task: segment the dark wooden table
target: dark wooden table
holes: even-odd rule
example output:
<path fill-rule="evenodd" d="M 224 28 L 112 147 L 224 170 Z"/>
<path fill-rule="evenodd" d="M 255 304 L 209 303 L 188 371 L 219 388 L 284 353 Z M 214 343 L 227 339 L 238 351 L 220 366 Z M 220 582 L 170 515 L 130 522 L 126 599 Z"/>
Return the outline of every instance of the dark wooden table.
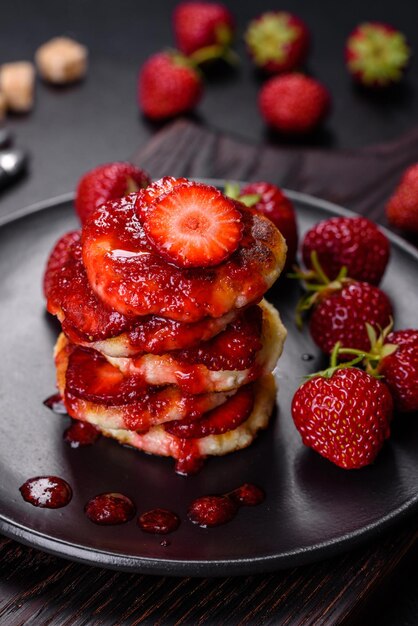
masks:
<path fill-rule="evenodd" d="M 136 114 L 135 77 L 136 69 L 148 54 L 171 41 L 167 14 L 175 3 L 159 0 L 139 5 L 130 0 L 95 2 L 40 0 L 36 3 L 4 0 L 0 30 L 0 61 L 30 57 L 37 46 L 50 36 L 66 32 L 91 46 L 91 71 L 87 81 L 70 89 L 55 90 L 39 84 L 37 107 L 31 115 L 8 120 L 20 143 L 32 150 L 31 176 L 0 196 L 0 214 L 10 213 L 32 202 L 72 190 L 80 174 L 100 162 L 124 158 L 130 154 L 155 177 L 165 174 L 246 179 L 262 178 L 333 200 L 384 223 L 383 205 L 405 165 L 418 160 L 418 130 L 412 130 L 418 118 L 418 73 L 413 71 L 405 85 L 386 99 L 368 98 L 352 89 L 344 72 L 342 58 L 335 51 L 357 20 L 374 17 L 398 24 L 413 41 L 417 26 L 415 3 L 405 2 L 394 15 L 393 3 L 355 0 L 343 10 L 331 1 L 311 3 L 295 0 L 293 8 L 314 28 L 315 44 L 309 69 L 331 86 L 335 102 L 334 111 L 325 131 L 305 142 L 285 147 L 262 126 L 254 104 L 259 83 L 245 59 L 240 71 L 210 78 L 207 95 L 193 124 L 182 122 L 159 131 Z M 0 624 L 270 624 L 412 624 L 418 622 L 418 611 L 414 597 L 418 531 L 415 518 L 410 518 L 369 544 L 329 561 L 262 576 L 211 579 L 165 578 L 112 572 L 69 562 L 33 550 L 0 537 Z M 249 0 L 240 3 L 239 28 L 256 12 L 272 7 L 268 0 L 254 3 Z M 210 126 L 224 132 L 211 132 Z"/>

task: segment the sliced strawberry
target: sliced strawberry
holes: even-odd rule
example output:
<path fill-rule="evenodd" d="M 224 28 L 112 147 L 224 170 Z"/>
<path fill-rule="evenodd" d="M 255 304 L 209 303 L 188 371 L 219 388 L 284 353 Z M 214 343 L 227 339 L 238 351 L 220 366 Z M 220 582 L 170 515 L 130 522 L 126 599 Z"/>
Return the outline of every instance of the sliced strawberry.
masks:
<path fill-rule="evenodd" d="M 192 417 L 167 423 L 164 429 L 171 434 L 183 439 L 188 439 L 205 437 L 209 435 L 218 435 L 232 430 L 236 428 L 248 418 L 253 408 L 254 402 L 254 393 L 252 384 L 241 388 L 232 398 L 225 403 L 203 415 L 204 416 L 197 420 Z"/>
<path fill-rule="evenodd" d="M 61 269 L 70 256 L 70 249 L 72 244 L 80 239 L 81 234 L 80 231 L 70 231 L 61 237 L 57 242 L 51 252 L 47 262 L 43 280 L 43 289 L 45 297 L 48 298 L 49 292 L 52 286 L 54 277 L 57 271 Z"/>
<path fill-rule="evenodd" d="M 205 267 L 218 265 L 232 254 L 238 247 L 242 234 L 242 217 L 234 202 L 225 196 L 214 187 L 198 183 L 189 182 L 175 187 L 165 195 L 161 196 L 148 208 L 143 227 L 150 241 L 158 251 L 179 267 Z"/>
<path fill-rule="evenodd" d="M 190 182 L 185 178 L 176 178 L 169 176 L 165 176 L 158 180 L 153 182 L 147 187 L 142 189 L 137 195 L 135 204 L 135 208 L 141 215 L 144 220 L 150 206 L 162 196 L 170 192 L 176 186 Z"/>
<path fill-rule="evenodd" d="M 138 378 L 123 375 L 117 368 L 113 366 L 99 353 L 90 349 L 75 347 L 70 355 L 66 375 L 66 392 L 85 400 L 106 405 L 127 404 L 138 399 L 144 394 L 145 386 Z"/>

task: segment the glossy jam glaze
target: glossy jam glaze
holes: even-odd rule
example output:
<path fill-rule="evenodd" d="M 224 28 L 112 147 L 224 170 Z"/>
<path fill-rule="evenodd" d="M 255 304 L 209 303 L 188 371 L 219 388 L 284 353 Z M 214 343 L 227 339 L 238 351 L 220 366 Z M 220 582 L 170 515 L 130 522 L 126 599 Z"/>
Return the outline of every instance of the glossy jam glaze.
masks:
<path fill-rule="evenodd" d="M 75 347 L 65 342 L 64 337 L 62 348 L 57 350 L 55 360 L 57 368 L 58 385 L 64 396 L 64 401 L 68 414 L 75 419 L 98 424 L 104 428 L 121 428 L 133 431 L 144 432 L 154 425 L 168 421 L 187 417 L 198 419 L 205 413 L 222 404 L 234 391 L 191 395 L 172 385 L 164 387 L 139 385 L 137 378 L 125 376 L 116 368 L 112 366 L 100 355 L 89 349 Z"/>
<path fill-rule="evenodd" d="M 82 447 L 94 444 L 100 436 L 100 432 L 91 424 L 74 420 L 70 427 L 65 430 L 63 438 L 65 442 L 69 444 L 73 448 Z"/>
<path fill-rule="evenodd" d="M 28 479 L 19 489 L 24 500 L 36 507 L 56 509 L 64 507 L 71 501 L 72 495 L 72 490 L 69 484 L 61 478 L 56 476 L 39 476 Z"/>
<path fill-rule="evenodd" d="M 259 306 L 252 306 L 245 311 L 229 324 L 225 330 L 209 341 L 205 342 L 194 348 L 172 352 L 172 357 L 181 362 L 188 364 L 202 364 L 213 370 L 240 370 L 248 368 L 253 365 L 257 352 L 261 349 L 262 311 Z"/>
<path fill-rule="evenodd" d="M 237 205 L 242 215 L 243 235 L 240 246 L 228 259 L 216 267 L 208 268 L 181 269 L 169 263 L 153 249 L 148 241 L 141 224 L 141 191 L 116 202 L 106 203 L 93 214 L 83 230 L 83 259 L 92 289 L 110 306 L 126 316 L 154 314 L 184 322 L 195 322 L 208 316 L 219 317 L 231 310 L 259 300 L 278 275 L 285 260 L 285 243 L 279 232 L 270 221 L 241 205 Z"/>
<path fill-rule="evenodd" d="M 129 356 L 142 353 L 163 354 L 168 351 L 196 347 L 201 341 L 207 341 L 223 330 L 235 317 L 236 312 L 231 312 L 220 318 L 207 318 L 194 323 L 185 323 L 157 316 L 145 316 L 136 322 L 132 329 L 127 332 L 123 338 Z M 106 354 L 106 345 L 102 349 Z"/>
<path fill-rule="evenodd" d="M 185 392 L 194 395 L 214 391 L 223 391 L 251 382 L 260 376 L 265 361 L 257 358 L 263 346 L 262 335 L 263 314 L 260 306 L 252 306 L 240 315 L 220 333 L 209 341 L 200 343 L 198 347 L 185 350 L 175 350 L 160 356 L 142 355 L 133 358 L 109 359 L 115 366 L 125 373 L 135 376 L 153 385 L 175 384 Z"/>
<path fill-rule="evenodd" d="M 94 350 L 86 348 L 76 347 L 70 351 L 66 375 L 66 392 L 89 401 L 108 405 L 127 404 L 138 400 L 143 396 L 146 386 L 138 377 L 125 375 L 107 361 L 101 354 Z"/>
<path fill-rule="evenodd" d="M 168 534 L 174 532 L 180 526 L 180 520 L 177 514 L 169 510 L 160 508 L 157 508 L 143 513 L 138 519 L 138 525 L 144 532 L 154 534 Z"/>
<path fill-rule="evenodd" d="M 165 351 L 192 347 L 203 341 L 208 340 L 224 329 L 228 322 L 232 321 L 234 313 L 217 320 L 209 318 L 193 324 L 187 324 L 157 316 L 149 315 L 133 319 L 120 314 L 103 303 L 90 287 L 81 257 L 81 244 L 77 241 L 71 245 L 66 262 L 49 278 L 49 286 L 47 292 L 47 308 L 50 313 L 59 317 L 63 330 L 73 343 L 87 345 L 121 336 L 122 347 L 129 355 L 145 352 L 160 354 Z M 109 350 L 114 350 L 114 346 L 109 346 Z M 102 349 L 106 353 L 106 344 Z"/>
<path fill-rule="evenodd" d="M 133 320 L 115 311 L 100 300 L 89 285 L 84 267 L 81 258 L 81 242 L 74 242 L 71 247 L 69 253 L 69 258 L 54 275 L 47 293 L 47 308 L 50 313 L 58 316 L 62 324 L 63 330 L 71 340 L 76 343 L 86 341 L 96 341 L 117 335 L 132 327 Z"/>
<path fill-rule="evenodd" d="M 238 488 L 226 494 L 213 496 L 203 496 L 193 501 L 188 511 L 188 517 L 194 523 L 202 527 L 212 527 L 224 524 L 232 520 L 235 516 L 241 506 L 254 506 L 262 503 L 265 497 L 264 491 L 255 485 L 246 483 Z"/>
<path fill-rule="evenodd" d="M 249 417 L 254 405 L 254 393 L 253 386 L 250 384 L 238 390 L 236 394 L 220 406 L 205 414 L 201 418 L 197 419 L 185 418 L 181 420 L 170 422 L 164 425 L 166 431 L 180 438 L 189 439 L 204 437 L 211 435 L 218 435 L 234 429 L 241 424 Z"/>
<path fill-rule="evenodd" d="M 90 520 L 96 524 L 101 525 L 117 525 L 125 523 L 129 521 L 135 516 L 136 510 L 135 506 L 131 499 L 124 495 L 119 493 L 104 493 L 93 498 L 85 505 L 85 513 Z"/>
<path fill-rule="evenodd" d="M 177 457 L 175 464 L 175 472 L 180 475 L 184 476 L 188 476 L 196 474 L 202 469 L 205 460 L 200 453 L 198 445 L 195 439 L 180 439 L 178 444 Z"/>

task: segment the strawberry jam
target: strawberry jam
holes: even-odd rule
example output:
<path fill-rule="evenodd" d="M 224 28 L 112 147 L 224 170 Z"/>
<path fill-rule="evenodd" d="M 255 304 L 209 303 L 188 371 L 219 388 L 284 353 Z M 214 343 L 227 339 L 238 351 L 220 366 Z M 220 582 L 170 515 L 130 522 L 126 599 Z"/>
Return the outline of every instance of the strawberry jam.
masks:
<path fill-rule="evenodd" d="M 39 476 L 27 480 L 19 489 L 24 500 L 34 506 L 42 508 L 49 508 L 53 509 L 65 507 L 71 501 L 72 495 L 72 491 L 70 486 L 66 481 L 59 477 L 55 476 Z"/>
<path fill-rule="evenodd" d="M 100 436 L 100 432 L 91 424 L 84 422 L 76 421 L 72 423 L 70 427 L 65 430 L 64 435 L 64 440 L 73 448 L 83 447 L 94 444 Z"/>
<path fill-rule="evenodd" d="M 138 525 L 144 532 L 154 534 L 168 534 L 177 530 L 180 524 L 180 520 L 178 515 L 166 509 L 157 508 L 143 513 L 138 519 Z"/>
<path fill-rule="evenodd" d="M 96 524 L 101 525 L 117 525 L 125 523 L 129 521 L 135 516 L 136 510 L 134 503 L 125 495 L 118 493 L 104 493 L 95 497 L 88 502 L 85 507 L 85 513 L 90 520 Z"/>
<path fill-rule="evenodd" d="M 254 506 L 262 503 L 265 496 L 263 491 L 258 487 L 249 483 L 245 484 L 231 492 L 223 495 L 215 496 L 203 496 L 193 501 L 188 511 L 188 517 L 194 523 L 202 527 L 212 527 L 224 524 L 232 520 L 237 513 L 240 506 Z"/>
<path fill-rule="evenodd" d="M 231 310 L 259 300 L 278 275 L 285 258 L 285 244 L 278 231 L 270 221 L 257 213 L 237 204 L 242 217 L 243 235 L 238 249 L 226 260 L 214 267 L 190 268 L 178 268 L 157 253 L 148 241 L 141 223 L 141 211 L 136 207 L 143 191 L 114 202 L 109 202 L 99 208 L 85 226 L 83 232 L 83 259 L 91 287 L 110 307 L 127 316 L 154 314 L 184 322 L 195 322 L 208 316 L 219 317 Z"/>
<path fill-rule="evenodd" d="M 200 453 L 198 445 L 195 439 L 180 439 L 178 445 L 178 457 L 175 464 L 175 472 L 180 475 L 187 476 L 197 474 L 202 468 L 204 464 L 204 459 Z"/>
<path fill-rule="evenodd" d="M 228 396 L 226 392 L 191 395 L 172 385 L 164 387 L 144 385 L 137 377 L 122 374 L 119 369 L 112 366 L 104 357 L 94 350 L 67 345 L 55 356 L 58 369 L 64 368 L 62 361 L 68 358 L 65 387 L 65 406 L 70 416 L 83 421 L 89 421 L 89 416 L 100 411 L 100 425 L 106 428 L 122 428 L 134 431 L 146 431 L 152 426 L 174 418 L 181 419 L 188 416 L 192 419 L 199 419 L 203 414 L 224 402 Z"/>
<path fill-rule="evenodd" d="M 201 364 L 212 370 L 241 370 L 253 366 L 257 352 L 261 349 L 262 311 L 259 306 L 252 306 L 240 315 L 222 332 L 212 339 L 188 350 L 174 351 L 171 355 L 177 360 L 190 365 Z"/>
<path fill-rule="evenodd" d="M 96 341 L 117 335 L 133 326 L 133 321 L 110 308 L 100 300 L 90 287 L 81 258 L 81 244 L 77 242 L 71 246 L 69 259 L 63 265 L 60 271 L 54 274 L 48 293 L 47 307 L 49 312 L 62 318 L 62 327 L 67 336 L 76 343 L 87 341 Z"/>
<path fill-rule="evenodd" d="M 127 334 L 130 354 L 140 353 L 163 354 L 168 351 L 195 347 L 202 341 L 207 341 L 223 330 L 236 314 L 232 312 L 219 319 L 206 318 L 196 323 L 184 323 L 166 318 L 155 316 L 144 316 Z"/>
<path fill-rule="evenodd" d="M 66 377 L 66 390 L 71 394 L 89 401 L 109 405 L 128 404 L 142 397 L 146 386 L 136 377 L 126 376 L 108 362 L 101 354 L 94 350 L 86 348 L 74 347 L 69 356 Z"/>
<path fill-rule="evenodd" d="M 164 427 L 166 431 L 180 438 L 188 439 L 204 437 L 211 435 L 219 435 L 236 428 L 248 418 L 252 410 L 254 403 L 254 391 L 252 385 L 248 385 L 238 390 L 236 394 L 225 403 L 203 415 L 200 419 L 185 418 L 181 420 L 166 423 Z"/>
<path fill-rule="evenodd" d="M 189 324 L 151 315 L 144 316 L 139 320 L 126 317 L 105 305 L 90 287 L 81 258 L 81 244 L 77 241 L 70 249 L 60 268 L 49 277 L 48 300 L 48 311 L 62 318 L 62 328 L 66 335 L 76 344 L 100 341 L 126 333 L 127 350 L 131 353 L 148 352 L 158 354 L 171 350 L 193 347 L 202 341 L 206 341 L 222 330 L 233 318 L 235 314 L 231 313 L 220 319 L 207 318 L 193 324 Z"/>

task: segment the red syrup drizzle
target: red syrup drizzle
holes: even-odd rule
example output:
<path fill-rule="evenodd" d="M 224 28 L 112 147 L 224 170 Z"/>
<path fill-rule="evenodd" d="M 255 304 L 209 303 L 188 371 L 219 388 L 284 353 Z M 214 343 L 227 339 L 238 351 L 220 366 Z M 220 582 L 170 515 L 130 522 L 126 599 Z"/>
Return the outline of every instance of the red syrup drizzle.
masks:
<path fill-rule="evenodd" d="M 175 464 L 175 472 L 180 475 L 187 476 L 195 474 L 199 472 L 203 466 L 204 462 L 204 457 L 201 456 L 198 445 L 196 443 L 194 439 L 181 439 L 179 446 L 179 456 Z"/>
<path fill-rule="evenodd" d="M 88 518 L 94 523 L 100 525 L 116 525 L 125 523 L 129 521 L 135 516 L 136 510 L 134 503 L 125 495 L 118 493 L 105 493 L 97 496 L 90 500 L 86 505 L 84 510 Z"/>
<path fill-rule="evenodd" d="M 54 509 L 64 507 L 71 501 L 72 495 L 72 490 L 69 484 L 64 480 L 56 476 L 39 476 L 28 479 L 19 489 L 24 500 L 34 506 L 42 508 L 49 508 Z"/>
<path fill-rule="evenodd" d="M 44 400 L 43 404 L 55 413 L 60 414 L 68 414 L 62 398 L 60 394 L 56 393 Z"/>
<path fill-rule="evenodd" d="M 72 448 L 76 448 L 91 445 L 95 443 L 101 435 L 95 426 L 86 422 L 77 421 L 73 421 L 70 427 L 65 430 L 63 437 L 66 443 L 68 443 Z"/>
<path fill-rule="evenodd" d="M 218 526 L 227 523 L 233 519 L 241 506 L 254 506 L 262 503 L 265 497 L 263 490 L 255 485 L 246 483 L 233 491 L 219 496 L 203 496 L 193 501 L 188 511 L 188 517 L 193 523 L 205 528 Z"/>
<path fill-rule="evenodd" d="M 153 534 L 168 534 L 177 530 L 180 524 L 180 519 L 175 513 L 169 510 L 160 508 L 157 508 L 143 513 L 138 519 L 138 524 L 142 531 Z M 166 544 L 161 542 L 161 546 Z"/>

